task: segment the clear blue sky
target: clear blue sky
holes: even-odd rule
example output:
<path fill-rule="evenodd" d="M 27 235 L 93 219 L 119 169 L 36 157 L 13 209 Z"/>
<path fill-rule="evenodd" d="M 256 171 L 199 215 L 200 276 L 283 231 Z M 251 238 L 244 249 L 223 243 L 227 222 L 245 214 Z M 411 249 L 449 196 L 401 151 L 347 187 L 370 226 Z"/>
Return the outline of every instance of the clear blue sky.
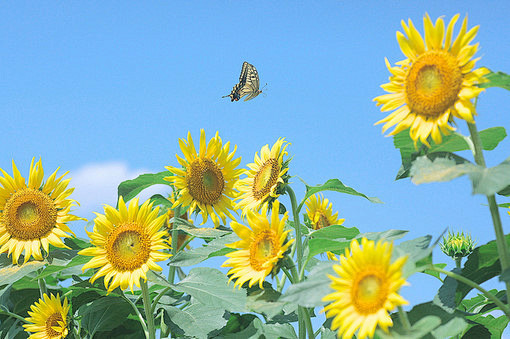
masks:
<path fill-rule="evenodd" d="M 208 138 L 218 130 L 222 139 L 238 146 L 237 154 L 246 166 L 263 145 L 274 143 L 278 137 L 286 137 L 292 144 L 288 149 L 293 158 L 289 173 L 315 185 L 334 177 L 370 196 L 378 196 L 385 204 L 372 204 L 362 198 L 326 192 L 347 227 L 357 226 L 361 232 L 380 231 L 392 228 L 411 230 L 405 240 L 428 234 L 436 237 L 447 227 L 467 231 L 481 244 L 494 238 L 489 212 L 482 196 L 471 196 L 471 185 L 465 177 L 449 183 L 416 186 L 408 180 L 393 181 L 401 162 L 399 152 L 393 148 L 392 139 L 382 136 L 381 127 L 372 125 L 384 116 L 371 100 L 385 92 L 378 86 L 387 82 L 389 74 L 384 64 L 384 56 L 392 63 L 404 59 L 396 41 L 396 31 L 401 29 L 400 20 L 411 18 L 419 31 L 423 32 L 422 17 L 427 11 L 433 19 L 443 15 L 447 21 L 456 13 L 469 16 L 469 27 L 481 25 L 476 40 L 480 45 L 478 65 L 510 73 L 510 1 L 474 2 L 459 1 L 311 2 L 270 1 L 250 2 L 129 2 L 19 2 L 3 3 L 0 9 L 0 136 L 0 166 L 11 173 L 11 158 L 26 176 L 31 157 L 42 157 L 47 176 L 58 166 L 76 178 L 76 197 L 85 200 L 76 215 L 92 218 L 92 210 L 102 212 L 101 203 L 114 204 L 117 183 L 144 171 L 159 172 L 167 165 L 176 165 L 175 154 L 180 153 L 177 140 L 189 131 L 198 140 L 200 128 L 205 128 Z M 497 125 L 510 129 L 510 94 L 502 89 L 489 89 L 479 98 L 477 122 L 480 130 Z M 251 101 L 231 103 L 229 99 L 222 99 L 237 81 L 243 60 L 254 64 L 259 72 L 261 84 L 268 83 L 265 93 Z M 439 286 L 433 278 L 417 274 L 401 292 L 414 304 L 431 300 Z M 493 167 L 510 155 L 508 138 L 494 151 L 486 154 L 488 164 Z M 299 199 L 305 187 L 294 177 L 294 187 Z M 434 253 L 435 262 L 451 262 L 437 249 Z M 509 231 L 510 217 L 502 210 L 504 230 Z M 83 224 L 76 223 L 77 234 L 83 236 Z M 466 125 L 459 121 L 460 132 L 467 133 Z"/>

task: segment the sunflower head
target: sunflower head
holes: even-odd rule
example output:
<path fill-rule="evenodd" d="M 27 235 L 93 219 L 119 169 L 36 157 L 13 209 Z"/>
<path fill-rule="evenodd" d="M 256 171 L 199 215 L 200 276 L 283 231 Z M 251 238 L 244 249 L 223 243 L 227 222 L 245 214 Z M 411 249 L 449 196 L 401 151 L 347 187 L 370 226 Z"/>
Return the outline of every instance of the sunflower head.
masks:
<path fill-rule="evenodd" d="M 26 318 L 27 324 L 22 325 L 24 326 L 26 332 L 33 332 L 28 339 L 58 339 L 65 338 L 68 333 L 67 324 L 68 326 L 68 315 L 70 307 L 67 298 L 64 298 L 64 302 L 62 303 L 58 293 L 57 296 L 44 294 L 42 299 L 30 306 L 31 310 L 28 313 L 29 317 Z"/>
<path fill-rule="evenodd" d="M 230 280 L 236 279 L 235 286 L 241 287 L 245 282 L 249 281 L 249 287 L 258 282 L 260 288 L 263 288 L 263 283 L 267 275 L 274 273 L 293 241 L 293 239 L 288 241 L 287 236 L 290 231 L 284 231 L 284 227 L 285 223 L 288 218 L 288 212 L 280 219 L 278 214 L 279 208 L 279 202 L 275 201 L 269 220 L 267 214 L 267 205 L 262 208 L 262 214 L 249 210 L 247 213 L 247 220 L 250 228 L 234 221 L 231 222 L 231 227 L 242 240 L 226 245 L 226 246 L 237 250 L 226 255 L 228 258 L 221 267 L 232 267 L 228 273 Z"/>
<path fill-rule="evenodd" d="M 290 144 L 283 138 L 279 138 L 271 148 L 267 145 L 263 146 L 260 152 L 260 156 L 256 153 L 254 159 L 254 163 L 248 164 L 249 170 L 246 171 L 247 177 L 238 181 L 236 186 L 240 193 L 236 207 L 238 209 L 242 209 L 243 217 L 250 210 L 260 211 L 260 209 L 266 205 L 271 206 L 278 196 L 284 194 L 285 186 L 289 179 L 288 170 L 288 165 L 291 159 L 282 160 L 287 154 L 286 147 Z"/>
<path fill-rule="evenodd" d="M 12 162 L 13 174 L 12 178 L 6 171 L 0 168 L 3 176 L 0 176 L 0 232 L 0 253 L 6 252 L 11 255 L 13 264 L 17 264 L 20 255 L 24 250 L 24 263 L 32 256 L 37 260 L 43 260 L 42 248 L 49 254 L 49 244 L 63 248 L 67 248 L 61 238 L 70 237 L 74 234 L 65 223 L 76 220 L 86 220 L 70 214 L 70 210 L 74 205 L 75 201 L 68 198 L 75 188 L 67 188 L 70 179 L 63 179 L 67 172 L 57 178 L 58 169 L 48 177 L 43 185 L 44 174 L 41 160 L 34 164 L 33 158 L 29 170 L 28 183 L 21 175 L 14 162 Z"/>
<path fill-rule="evenodd" d="M 474 69 L 479 58 L 473 58 L 478 48 L 478 44 L 470 45 L 478 30 L 479 25 L 467 30 L 467 16 L 463 21 L 457 36 L 453 37 L 454 26 L 459 18 L 458 14 L 453 17 L 446 27 L 442 18 L 438 18 L 434 25 L 427 13 L 424 18 L 424 40 L 409 18 L 408 24 L 402 21 L 403 33 L 397 31 L 397 40 L 406 59 L 396 63 L 393 68 L 386 59 L 386 65 L 391 74 L 390 82 L 381 86 L 388 93 L 373 99 L 383 112 L 394 111 L 376 124 L 384 123 L 383 132 L 395 125 L 394 130 L 388 135 L 394 135 L 409 128 L 411 137 L 416 144 L 418 140 L 429 147 L 429 135 L 436 144 L 442 143 L 442 136 L 455 129 L 449 124 L 456 118 L 462 119 L 474 124 L 475 108 L 472 101 L 484 90 L 477 85 L 487 80 L 483 76 L 490 72 L 485 68 Z"/>
<path fill-rule="evenodd" d="M 305 203 L 306 207 L 307 215 L 311 222 L 313 229 L 315 230 L 330 226 L 331 225 L 341 225 L 346 219 L 338 219 L 338 212 L 333 213 L 332 209 L 332 205 L 327 198 L 325 199 L 322 194 L 320 195 L 316 194 L 311 196 Z"/>
<path fill-rule="evenodd" d="M 398 294 L 400 287 L 406 283 L 402 276 L 402 269 L 408 257 L 399 257 L 394 263 L 390 263 L 393 245 L 387 242 L 374 242 L 362 237 L 361 248 L 356 238 L 351 242 L 350 249 L 346 249 L 345 254 L 340 256 L 340 264 L 333 267 L 338 276 L 329 276 L 332 281 L 331 286 L 334 292 L 324 297 L 323 301 L 333 301 L 324 308 L 328 318 L 333 318 L 332 325 L 332 330 L 338 330 L 339 337 L 351 338 L 358 329 L 357 338 L 363 339 L 368 336 L 373 337 L 377 325 L 387 332 L 389 327 L 393 325 L 392 320 L 388 313 L 397 306 L 409 303 Z"/>
<path fill-rule="evenodd" d="M 223 145 L 218 133 L 206 143 L 205 131 L 201 129 L 200 144 L 198 154 L 195 148 L 192 137 L 188 131 L 188 139 L 178 139 L 184 158 L 175 155 L 182 168 L 169 166 L 164 167 L 175 175 L 164 178 L 173 184 L 179 192 L 178 198 L 175 202 L 173 208 L 179 205 L 188 206 L 188 214 L 198 211 L 202 215 L 204 223 L 211 217 L 216 227 L 220 225 L 220 219 L 226 224 L 226 217 L 234 219 L 230 211 L 234 210 L 232 199 L 238 196 L 234 186 L 239 177 L 245 170 L 235 168 L 240 164 L 241 158 L 233 159 L 237 147 L 230 153 L 230 141 Z"/>
<path fill-rule="evenodd" d="M 464 235 L 463 231 L 455 233 L 449 232 L 447 237 L 443 237 L 443 241 L 440 245 L 441 250 L 447 255 L 454 259 L 459 259 L 467 256 L 472 253 L 475 247 L 475 243 L 469 234 Z"/>
<path fill-rule="evenodd" d="M 146 274 L 148 270 L 161 271 L 162 269 L 156 262 L 168 259 L 170 254 L 161 251 L 170 249 L 165 239 L 167 232 L 164 227 L 167 217 L 166 213 L 158 217 L 159 208 L 152 209 L 153 203 L 148 200 L 139 207 L 137 198 L 131 200 L 127 207 L 121 195 L 118 202 L 118 210 L 105 204 L 104 209 L 105 214 L 96 213 L 97 216 L 94 220 L 93 232 L 87 232 L 93 246 L 80 251 L 78 254 L 93 257 L 82 269 L 84 271 L 90 268 L 100 268 L 91 278 L 92 283 L 100 277 L 104 275 L 104 284 L 109 293 L 118 286 L 124 291 L 128 286 L 133 292 L 133 285 L 140 287 L 139 278 L 147 279 Z"/>

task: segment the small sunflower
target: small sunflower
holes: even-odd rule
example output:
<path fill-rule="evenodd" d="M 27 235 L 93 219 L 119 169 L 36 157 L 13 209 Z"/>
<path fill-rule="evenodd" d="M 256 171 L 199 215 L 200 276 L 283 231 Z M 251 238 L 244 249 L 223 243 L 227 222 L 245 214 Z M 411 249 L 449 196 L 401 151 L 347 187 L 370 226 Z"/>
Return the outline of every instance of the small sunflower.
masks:
<path fill-rule="evenodd" d="M 263 146 L 260 152 L 260 156 L 256 152 L 253 163 L 248 164 L 247 178 L 239 180 L 236 187 L 242 194 L 236 199 L 239 200 L 236 205 L 236 209 L 242 209 L 242 214 L 246 215 L 249 210 L 260 211 L 261 208 L 282 194 L 278 188 L 287 180 L 288 162 L 283 163 L 283 157 L 288 154 L 285 148 L 290 144 L 283 138 L 279 138 L 270 150 L 268 145 Z"/>
<path fill-rule="evenodd" d="M 147 270 L 161 271 L 162 269 L 156 262 L 168 259 L 170 255 L 159 251 L 170 249 L 164 238 L 168 233 L 162 229 L 167 217 L 166 213 L 158 217 L 159 207 L 152 209 L 153 204 L 148 200 L 139 207 L 138 198 L 132 199 L 127 207 L 121 195 L 118 202 L 118 210 L 108 205 L 104 206 L 105 215 L 96 213 L 93 232 L 87 232 L 93 246 L 82 250 L 77 254 L 94 257 L 82 267 L 83 271 L 90 268 L 100 268 L 90 279 L 92 283 L 101 276 L 105 276 L 104 283 L 109 292 L 119 286 L 123 291 L 129 286 L 133 292 L 133 285 L 140 287 L 140 278 L 146 279 Z"/>
<path fill-rule="evenodd" d="M 340 255 L 340 265 L 334 265 L 333 267 L 338 276 L 329 276 L 332 281 L 331 286 L 335 291 L 322 299 L 326 301 L 334 301 L 324 308 L 328 318 L 334 317 L 332 324 L 332 330 L 338 330 L 338 335 L 344 338 L 351 338 L 359 328 L 357 338 L 363 339 L 368 336 L 372 337 L 378 324 L 386 333 L 393 324 L 388 312 L 398 306 L 409 303 L 398 294 L 398 290 L 406 283 L 402 276 L 402 269 L 408 257 L 401 257 L 392 264 L 390 262 L 393 247 L 392 243 L 375 242 L 362 238 L 361 243 L 362 249 L 356 239 L 351 242 L 350 249 L 346 249 L 345 255 Z"/>
<path fill-rule="evenodd" d="M 313 195 L 305 202 L 307 214 L 312 224 L 312 228 L 316 230 L 333 225 L 341 225 L 346 219 L 339 219 L 337 211 L 334 215 L 332 209 L 332 205 L 327 198 L 325 200 L 322 194 L 320 196 L 316 194 L 317 195 Z M 333 252 L 326 252 L 328 259 L 338 261 L 338 259 Z"/>
<path fill-rule="evenodd" d="M 30 323 L 22 325 L 24 326 L 26 332 L 34 332 L 29 337 L 29 339 L 56 339 L 65 338 L 68 333 L 67 324 L 68 326 L 68 313 L 70 308 L 66 297 L 62 305 L 59 294 L 57 296 L 44 294 L 42 299 L 30 306 L 31 310 L 27 312 L 30 317 L 24 318 Z"/>
<path fill-rule="evenodd" d="M 235 286 L 241 286 L 247 281 L 249 281 L 249 287 L 258 282 L 260 287 L 263 288 L 264 278 L 275 270 L 280 259 L 282 259 L 294 240 L 287 241 L 287 234 L 291 231 L 284 231 L 284 225 L 289 216 L 287 211 L 280 221 L 279 216 L 279 202 L 275 201 L 271 214 L 270 221 L 267 217 L 267 205 L 262 208 L 262 213 L 260 214 L 251 210 L 247 212 L 247 220 L 251 229 L 239 223 L 232 221 L 230 225 L 234 231 L 242 240 L 227 245 L 225 246 L 239 250 L 226 254 L 228 258 L 221 267 L 232 267 L 228 273 L 230 280 L 236 279 Z"/>
<path fill-rule="evenodd" d="M 232 199 L 236 197 L 237 193 L 234 189 L 234 185 L 244 170 L 235 168 L 240 164 L 241 158 L 233 159 L 237 147 L 229 154 L 230 142 L 223 145 L 218 133 L 206 144 L 205 130 L 201 130 L 199 153 L 197 153 L 189 131 L 187 140 L 179 139 L 180 148 L 184 155 L 184 159 L 176 155 L 178 162 L 185 168 L 183 169 L 170 166 L 164 167 L 175 175 L 164 178 L 173 184 L 179 192 L 179 196 L 173 207 L 178 205 L 187 206 L 189 215 L 198 209 L 202 216 L 204 225 L 210 215 L 216 227 L 220 225 L 220 219 L 226 224 L 226 217 L 234 219 L 230 211 L 234 209 Z"/>
<path fill-rule="evenodd" d="M 375 124 L 384 123 L 383 132 L 393 126 L 397 125 L 389 135 L 394 135 L 410 127 L 410 136 L 416 144 L 418 140 L 430 147 L 428 140 L 429 135 L 436 144 L 442 143 L 442 134 L 446 135 L 455 128 L 450 125 L 454 117 L 474 123 L 475 108 L 471 100 L 477 97 L 483 90 L 476 85 L 487 81 L 482 77 L 489 72 L 486 68 L 473 69 L 479 58 L 473 58 L 479 44 L 469 45 L 476 35 L 479 25 L 467 30 L 467 16 L 463 22 L 457 37 L 453 40 L 453 29 L 460 15 L 456 14 L 445 29 L 445 24 L 442 18 L 437 18 L 435 26 L 427 14 L 424 18 L 425 42 L 409 18 L 408 25 L 402 20 L 402 25 L 407 38 L 402 32 L 397 32 L 397 39 L 401 49 L 407 59 L 397 62 L 393 68 L 386 58 L 386 65 L 391 74 L 390 82 L 380 87 L 390 93 L 373 98 L 383 112 L 396 110 Z"/>
<path fill-rule="evenodd" d="M 37 260 L 43 260 L 41 245 L 45 252 L 49 254 L 49 244 L 62 248 L 68 248 L 60 238 L 72 237 L 68 233 L 74 234 L 65 223 L 71 221 L 84 219 L 70 214 L 70 209 L 74 206 L 74 200 L 68 198 L 75 188 L 67 188 L 70 179 L 62 179 L 68 172 L 57 178 L 58 167 L 43 184 L 44 171 L 40 159 L 34 166 L 34 159 L 32 159 L 29 172 L 28 185 L 24 177 L 22 177 L 13 160 L 13 177 L 0 168 L 4 177 L 0 176 L 0 231 L 0 253 L 8 252 L 12 257 L 13 264 L 17 264 L 19 258 L 24 249 L 24 264 L 32 256 Z"/>

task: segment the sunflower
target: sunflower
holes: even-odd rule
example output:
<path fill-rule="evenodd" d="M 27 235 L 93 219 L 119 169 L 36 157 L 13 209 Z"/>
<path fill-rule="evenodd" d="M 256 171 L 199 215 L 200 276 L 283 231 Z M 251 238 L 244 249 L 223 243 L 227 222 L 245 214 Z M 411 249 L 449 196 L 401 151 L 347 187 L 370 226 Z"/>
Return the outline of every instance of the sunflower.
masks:
<path fill-rule="evenodd" d="M 56 339 L 65 338 L 68 333 L 67 325 L 68 323 L 68 313 L 70 308 L 66 297 L 62 305 L 59 294 L 57 296 L 44 294 L 42 299 L 30 306 L 32 311 L 28 311 L 29 317 L 25 320 L 30 323 L 22 325 L 24 326 L 26 332 L 34 332 L 29 337 L 29 339 Z"/>
<path fill-rule="evenodd" d="M 256 153 L 254 159 L 254 163 L 248 164 L 247 178 L 239 180 L 236 186 L 241 194 L 237 199 L 236 209 L 242 209 L 242 214 L 246 215 L 249 210 L 259 211 L 262 207 L 278 197 L 281 193 L 279 187 L 288 179 L 286 174 L 288 170 L 287 162 L 283 163 L 283 157 L 288 154 L 285 148 L 290 144 L 283 138 L 279 138 L 270 150 L 268 145 L 263 146 L 260 152 L 260 156 Z"/>
<path fill-rule="evenodd" d="M 74 234 L 65 223 L 71 221 L 84 219 L 70 214 L 70 210 L 76 201 L 68 198 L 75 188 L 67 188 L 70 179 L 62 179 L 68 172 L 56 178 L 58 169 L 43 183 L 44 172 L 40 159 L 34 166 L 34 159 L 32 159 L 29 172 L 28 184 L 21 175 L 14 162 L 12 162 L 13 172 L 13 177 L 0 168 L 4 177 L 0 176 L 0 231 L 0 253 L 8 252 L 12 257 L 13 264 L 17 264 L 20 256 L 24 249 L 24 264 L 32 256 L 37 260 L 43 260 L 41 245 L 45 252 L 49 254 L 49 244 L 62 248 L 68 248 L 60 238 L 72 237 L 68 233 Z"/>
<path fill-rule="evenodd" d="M 228 273 L 230 280 L 236 279 L 235 286 L 241 286 L 247 281 L 249 281 L 249 287 L 258 282 L 261 289 L 263 287 L 264 278 L 275 270 L 280 259 L 282 259 L 294 240 L 287 241 L 287 234 L 291 231 L 284 231 L 284 225 L 289 216 L 287 211 L 280 221 L 279 216 L 279 202 L 275 201 L 269 222 L 267 216 L 267 205 L 262 208 L 262 214 L 249 210 L 247 214 L 247 220 L 251 229 L 234 221 L 230 224 L 235 233 L 241 238 L 241 240 L 225 246 L 239 250 L 226 254 L 228 258 L 221 267 L 232 267 Z"/>
<path fill-rule="evenodd" d="M 400 287 L 406 283 L 402 276 L 402 269 L 408 257 L 401 257 L 392 264 L 390 262 L 393 247 L 392 243 L 375 242 L 362 238 L 360 247 L 356 239 L 351 242 L 350 249 L 346 249 L 345 255 L 340 255 L 340 265 L 332 266 L 339 277 L 328 275 L 332 282 L 331 286 L 335 291 L 322 299 L 326 301 L 334 301 L 324 308 L 328 318 L 333 317 L 332 330 L 338 329 L 338 335 L 344 338 L 352 338 L 355 331 L 359 329 L 358 338 L 372 337 L 378 324 L 386 333 L 393 324 L 388 312 L 398 306 L 409 303 L 398 294 Z"/>
<path fill-rule="evenodd" d="M 187 140 L 179 139 L 180 148 L 184 155 L 184 159 L 176 155 L 178 162 L 185 168 L 183 169 L 170 166 L 164 167 L 175 175 L 164 178 L 173 184 L 180 192 L 177 200 L 173 205 L 172 209 L 179 205 L 188 206 L 188 214 L 192 213 L 198 209 L 203 219 L 202 225 L 211 217 L 216 227 L 220 225 L 220 217 L 224 224 L 227 216 L 234 219 L 230 211 L 234 209 L 232 199 L 236 197 L 237 193 L 234 189 L 234 185 L 244 170 L 235 168 L 240 164 L 241 158 L 233 159 L 237 147 L 229 154 L 230 142 L 223 145 L 218 133 L 206 144 L 205 130 L 201 130 L 199 153 L 197 153 L 190 133 L 188 132 Z"/>
<path fill-rule="evenodd" d="M 312 224 L 312 228 L 316 230 L 333 225 L 341 225 L 346 219 L 338 219 L 338 211 L 333 215 L 332 209 L 332 205 L 327 198 L 325 200 L 322 195 L 323 194 L 319 195 L 313 195 L 305 202 L 307 214 Z M 326 252 L 327 256 L 330 260 L 338 261 L 337 257 L 330 251 Z"/>
<path fill-rule="evenodd" d="M 129 286 L 133 292 L 133 285 L 140 287 L 140 278 L 146 279 L 147 270 L 161 271 L 163 269 L 155 262 L 166 260 L 171 255 L 159 251 L 170 249 L 164 238 L 168 233 L 162 229 L 167 217 L 166 213 L 158 217 L 159 207 L 152 209 L 153 203 L 148 200 L 139 207 L 137 198 L 131 200 L 127 207 L 121 195 L 118 202 L 118 210 L 108 205 L 104 206 L 105 215 L 96 213 L 95 224 L 92 232 L 87 232 L 93 246 L 82 250 L 77 254 L 94 257 L 82 267 L 83 271 L 90 268 L 100 268 L 91 278 L 92 283 L 101 276 L 105 276 L 104 283 L 109 292 L 119 286 L 123 291 Z"/>
<path fill-rule="evenodd" d="M 397 39 L 401 49 L 407 59 L 397 62 L 395 68 L 391 66 L 386 58 L 386 65 L 391 74 L 390 82 L 381 86 L 388 94 L 379 96 L 374 99 L 383 112 L 396 110 L 375 124 L 384 123 L 383 132 L 393 126 L 397 125 L 389 135 L 394 135 L 410 127 L 410 136 L 416 144 L 418 140 L 430 147 L 428 140 L 429 135 L 436 144 L 442 143 L 442 134 L 446 135 L 455 128 L 450 125 L 454 117 L 474 123 L 475 108 L 471 100 L 477 97 L 483 90 L 476 85 L 486 81 L 484 77 L 489 71 L 485 68 L 474 69 L 477 58 L 473 58 L 478 48 L 478 44 L 472 45 L 468 44 L 476 37 L 479 26 L 467 30 L 467 16 L 463 21 L 461 28 L 454 41 L 452 36 L 455 24 L 459 18 L 458 14 L 453 17 L 445 30 L 445 24 L 442 18 L 437 19 L 434 25 L 427 13 L 424 18 L 425 42 L 409 18 L 408 25 L 402 20 L 403 29 L 407 37 L 402 32 L 397 32 Z"/>

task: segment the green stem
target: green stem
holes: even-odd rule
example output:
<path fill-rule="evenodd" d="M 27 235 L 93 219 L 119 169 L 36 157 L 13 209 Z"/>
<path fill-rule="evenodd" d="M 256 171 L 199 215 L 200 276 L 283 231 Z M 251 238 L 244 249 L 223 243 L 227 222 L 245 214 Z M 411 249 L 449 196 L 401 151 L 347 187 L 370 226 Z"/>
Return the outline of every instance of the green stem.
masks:
<path fill-rule="evenodd" d="M 460 269 L 462 268 L 461 265 L 462 257 L 455 257 L 456 268 Z"/>
<path fill-rule="evenodd" d="M 285 267 L 281 267 L 282 271 L 286 274 L 285 275 L 293 285 L 294 282 L 294 278 L 292 273 Z"/>
<path fill-rule="evenodd" d="M 458 281 L 478 290 L 482 293 L 502 310 L 509 319 L 510 317 L 510 308 L 506 305 L 499 299 L 491 293 L 483 288 L 479 285 L 471 280 L 461 275 L 440 268 L 432 265 L 429 268 L 429 269 L 446 275 L 457 280 Z"/>
<path fill-rule="evenodd" d="M 499 211 L 494 194 L 487 196 L 489 206 L 494 228 L 496 236 L 496 241 L 502 272 L 510 268 L 510 258 L 505 236 L 503 230 Z M 482 145 L 480 137 L 475 124 L 467 123 L 470 132 L 474 147 L 474 158 L 476 163 L 480 166 L 486 167 L 486 163 L 483 154 Z M 507 302 L 510 302 L 510 282 L 506 282 L 506 286 Z"/>
<path fill-rule="evenodd" d="M 38 284 L 40 292 L 41 298 L 43 298 L 44 294 L 48 294 L 47 288 L 45 282 L 43 278 L 39 278 L 38 280 Z M 41 273 L 40 271 L 39 273 Z"/>
<path fill-rule="evenodd" d="M 303 308 L 305 317 L 304 318 L 305 324 L 309 339 L 313 339 L 315 338 L 315 334 L 314 333 L 310 315 L 309 311 L 307 308 Z"/>
<path fill-rule="evenodd" d="M 168 287 L 164 289 L 163 289 L 154 299 L 152 303 L 151 312 L 154 313 L 158 303 L 162 296 L 163 296 L 172 288 Z"/>
<path fill-rule="evenodd" d="M 155 339 L 155 329 L 153 313 L 151 312 L 152 308 L 151 307 L 151 302 L 148 287 L 147 281 L 142 279 L 141 279 L 140 283 L 141 287 L 144 307 L 146 317 L 147 321 L 148 339 Z"/>
<path fill-rule="evenodd" d="M 0 314 L 3 314 L 17 319 L 20 320 L 25 323 L 29 323 L 26 319 L 21 316 L 6 310 L 2 309 L 0 309 Z"/>
<path fill-rule="evenodd" d="M 183 243 L 180 247 L 179 247 L 177 252 L 179 252 L 183 250 L 184 250 L 185 247 L 192 241 L 197 237 L 195 236 L 191 236 L 184 242 Z"/>
<path fill-rule="evenodd" d="M 147 339 L 149 335 L 147 327 L 145 320 L 139 310 L 135 303 L 134 303 L 122 293 L 121 295 L 131 306 L 137 315 L 139 319 L 141 325 L 146 336 Z"/>
<path fill-rule="evenodd" d="M 303 253 L 301 240 L 301 229 L 299 220 L 299 216 L 297 208 L 297 203 L 295 194 L 291 187 L 287 184 L 286 190 L 288 194 L 291 201 L 292 210 L 293 214 L 293 220 L 296 233 L 295 237 L 297 253 L 298 269 L 301 269 L 302 265 L 302 257 Z"/>
<path fill-rule="evenodd" d="M 171 244 L 172 244 L 171 253 L 173 257 L 177 252 L 178 242 L 178 237 L 177 220 L 179 219 L 180 215 L 180 205 L 174 209 L 174 220 L 172 230 L 172 236 L 171 234 L 172 239 Z M 172 284 L 174 283 L 175 277 L 175 273 L 176 267 L 174 266 L 170 266 L 169 271 L 168 281 Z"/>
<path fill-rule="evenodd" d="M 411 329 L 411 325 L 408 318 L 407 314 L 404 310 L 402 306 L 398 306 L 399 317 L 402 325 L 406 331 L 410 331 Z"/>

